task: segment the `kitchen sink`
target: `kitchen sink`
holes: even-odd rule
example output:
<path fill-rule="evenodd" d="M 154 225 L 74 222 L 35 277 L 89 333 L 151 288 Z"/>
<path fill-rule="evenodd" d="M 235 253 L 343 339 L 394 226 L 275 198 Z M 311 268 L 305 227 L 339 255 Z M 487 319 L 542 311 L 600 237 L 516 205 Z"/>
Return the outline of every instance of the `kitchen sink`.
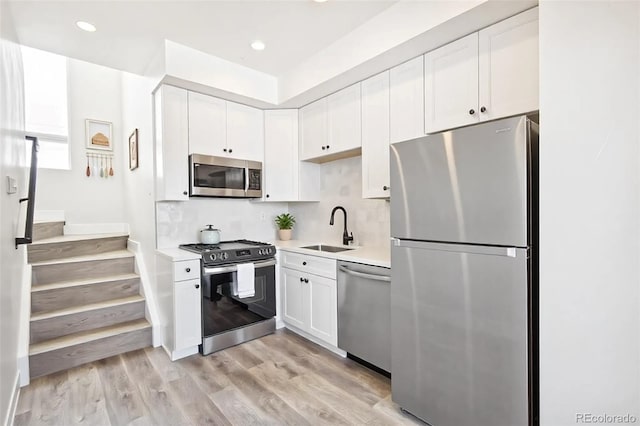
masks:
<path fill-rule="evenodd" d="M 326 245 L 311 245 L 313 246 L 309 246 L 301 247 L 301 248 L 320 251 L 327 252 L 335 253 L 344 251 L 353 250 L 352 248 L 339 247 Z"/>

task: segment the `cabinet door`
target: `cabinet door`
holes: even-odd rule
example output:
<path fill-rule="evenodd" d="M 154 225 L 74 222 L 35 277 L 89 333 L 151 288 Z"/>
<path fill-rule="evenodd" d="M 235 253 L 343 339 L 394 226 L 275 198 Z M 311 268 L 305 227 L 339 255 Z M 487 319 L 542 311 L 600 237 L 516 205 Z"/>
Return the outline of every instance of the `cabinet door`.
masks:
<path fill-rule="evenodd" d="M 327 98 L 325 97 L 306 106 L 300 109 L 300 132 L 301 136 L 300 143 L 300 160 L 307 160 L 319 157 L 325 153 L 328 142 L 327 119 Z"/>
<path fill-rule="evenodd" d="M 282 311 L 282 321 L 306 331 L 308 322 L 308 305 L 309 299 L 308 290 L 304 283 L 301 273 L 297 271 L 286 268 L 281 268 L 281 283 Z"/>
<path fill-rule="evenodd" d="M 424 135 L 424 80 L 423 57 L 421 56 L 390 69 L 390 135 L 391 143 L 413 139 Z"/>
<path fill-rule="evenodd" d="M 155 93 L 156 150 L 155 161 L 156 195 L 156 201 L 183 201 L 188 200 L 189 183 L 188 158 L 188 108 L 187 91 L 176 87 L 164 85 Z"/>
<path fill-rule="evenodd" d="M 389 182 L 390 178 L 389 165 L 389 70 L 362 82 L 362 184 L 363 198 L 374 198 L 389 197 Z"/>
<path fill-rule="evenodd" d="M 224 100 L 194 92 L 188 92 L 188 103 L 189 153 L 217 156 L 225 155 L 224 149 L 226 149 L 226 103 Z"/>
<path fill-rule="evenodd" d="M 231 102 L 227 102 L 227 146 L 229 157 L 262 162 L 264 154 L 264 118 L 263 111 L 259 109 Z"/>
<path fill-rule="evenodd" d="M 478 33 L 474 33 L 463 38 L 430 52 L 425 55 L 425 128 L 427 134 L 475 123 L 479 120 L 478 101 Z"/>
<path fill-rule="evenodd" d="M 175 282 L 174 287 L 175 346 L 174 350 L 179 350 L 198 345 L 202 343 L 202 333 L 201 329 L 202 325 L 201 316 L 201 298 L 200 279 Z"/>
<path fill-rule="evenodd" d="M 347 151 L 361 147 L 361 93 L 360 82 L 328 96 L 327 102 L 328 118 L 328 140 L 326 154 L 332 154 Z"/>
<path fill-rule="evenodd" d="M 539 109 L 539 77 L 538 54 L 538 9 L 535 8 L 498 23 L 479 32 L 479 77 L 480 115 L 481 119 L 486 120 L 529 112 Z"/>
<path fill-rule="evenodd" d="M 264 179 L 264 196 L 266 201 L 293 201 L 298 200 L 298 111 L 294 109 L 288 110 L 265 110 L 265 152 L 263 173 Z"/>
<path fill-rule="evenodd" d="M 303 277 L 310 281 L 303 284 L 309 293 L 309 323 L 307 331 L 311 334 L 323 340 L 332 345 L 337 346 L 337 289 L 336 280 L 309 275 Z"/>

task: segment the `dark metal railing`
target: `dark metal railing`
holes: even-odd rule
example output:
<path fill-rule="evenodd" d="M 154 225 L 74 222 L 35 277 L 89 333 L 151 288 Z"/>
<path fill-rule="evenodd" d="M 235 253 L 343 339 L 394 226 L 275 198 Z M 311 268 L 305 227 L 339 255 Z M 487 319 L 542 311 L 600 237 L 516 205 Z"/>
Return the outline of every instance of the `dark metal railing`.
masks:
<path fill-rule="evenodd" d="M 15 242 L 17 247 L 22 244 L 28 244 L 32 243 L 33 237 L 34 212 L 35 206 L 36 181 L 37 175 L 37 161 L 38 159 L 37 154 L 39 150 L 38 138 L 31 136 L 25 136 L 26 139 L 32 142 L 31 161 L 28 196 L 19 200 L 20 203 L 27 201 L 28 202 L 27 209 L 25 231 L 25 237 L 16 237 Z"/>

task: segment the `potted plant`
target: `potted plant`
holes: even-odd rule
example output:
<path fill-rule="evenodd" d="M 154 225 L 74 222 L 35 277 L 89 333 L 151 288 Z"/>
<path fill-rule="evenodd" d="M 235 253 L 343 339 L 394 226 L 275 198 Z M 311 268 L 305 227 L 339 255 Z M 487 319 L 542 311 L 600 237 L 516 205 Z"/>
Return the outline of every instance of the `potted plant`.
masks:
<path fill-rule="evenodd" d="M 275 221 L 278 227 L 278 236 L 280 240 L 285 241 L 290 240 L 291 238 L 292 229 L 295 223 L 295 218 L 288 213 L 284 213 L 276 216 Z"/>

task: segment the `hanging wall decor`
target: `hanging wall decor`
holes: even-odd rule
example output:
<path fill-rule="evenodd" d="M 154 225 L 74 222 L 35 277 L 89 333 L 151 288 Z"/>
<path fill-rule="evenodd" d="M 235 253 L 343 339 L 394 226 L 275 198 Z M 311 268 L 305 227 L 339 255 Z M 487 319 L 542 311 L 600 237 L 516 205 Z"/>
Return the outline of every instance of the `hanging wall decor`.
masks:
<path fill-rule="evenodd" d="M 113 151 L 112 134 L 112 123 L 104 121 L 90 119 L 86 119 L 85 122 L 86 138 L 87 148 L 90 149 Z"/>
<path fill-rule="evenodd" d="M 139 167 L 138 158 L 138 130 L 137 127 L 129 137 L 129 160 L 130 170 L 133 170 Z"/>

